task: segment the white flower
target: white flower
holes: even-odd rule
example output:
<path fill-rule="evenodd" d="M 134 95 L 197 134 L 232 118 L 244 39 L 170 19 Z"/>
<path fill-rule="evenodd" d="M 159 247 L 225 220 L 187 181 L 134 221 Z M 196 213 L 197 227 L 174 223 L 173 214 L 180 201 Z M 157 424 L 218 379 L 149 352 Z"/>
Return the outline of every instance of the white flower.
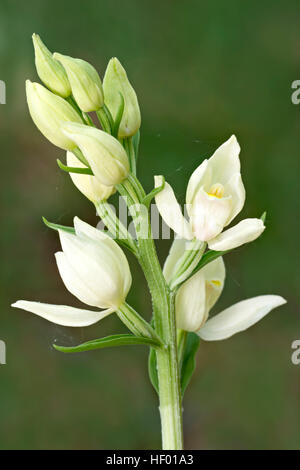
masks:
<path fill-rule="evenodd" d="M 176 322 L 178 328 L 188 331 L 198 331 L 208 318 L 209 311 L 217 301 L 223 289 L 225 277 L 225 266 L 222 257 L 220 257 L 207 265 L 188 280 L 180 287 L 176 295 Z"/>
<path fill-rule="evenodd" d="M 232 228 L 220 234 L 225 226 L 229 224 L 243 208 L 245 197 L 245 190 L 241 179 L 239 154 L 240 148 L 234 135 L 229 140 L 219 147 L 209 160 L 204 160 L 192 175 L 189 181 L 186 194 L 186 204 L 189 217 L 189 221 L 184 217 L 171 187 L 167 182 L 163 189 L 155 198 L 158 209 L 165 222 L 181 237 L 187 240 L 197 239 L 208 242 L 209 248 L 221 251 L 231 249 L 253 240 L 261 234 L 265 227 L 261 219 L 246 219 Z M 155 188 L 162 185 L 162 176 L 155 176 Z"/>
<path fill-rule="evenodd" d="M 77 173 L 69 173 L 72 180 L 74 184 L 79 190 L 83 194 L 91 201 L 96 204 L 100 202 L 108 199 L 115 191 L 114 186 L 106 186 L 100 183 L 96 177 L 92 175 L 81 174 Z M 78 160 L 76 156 L 71 152 L 67 152 L 67 165 L 70 167 L 87 168 L 84 164 Z"/>
<path fill-rule="evenodd" d="M 93 66 L 87 62 L 81 59 L 77 59 L 56 53 L 52 56 L 61 63 L 66 71 L 72 91 L 72 93 L 80 109 L 85 112 L 97 111 L 104 105 L 104 99 L 101 80 L 97 72 Z"/>
<path fill-rule="evenodd" d="M 62 131 L 66 136 L 77 144 L 88 162 L 96 178 L 105 186 L 113 186 L 122 182 L 129 175 L 129 162 L 127 154 L 120 142 L 112 136 L 101 130 L 96 128 L 81 124 L 71 123 L 67 123 L 62 126 Z"/>
<path fill-rule="evenodd" d="M 12 306 L 29 311 L 57 324 L 68 326 L 87 326 L 95 323 L 109 314 L 117 311 L 124 302 L 131 285 L 131 274 L 126 257 L 116 242 L 95 228 L 76 218 L 74 220 L 75 234 L 59 231 L 60 238 L 63 251 L 56 253 L 56 259 L 59 271 L 63 281 L 68 290 L 81 301 L 88 305 L 106 310 L 96 312 L 65 306 L 45 304 L 37 302 L 18 301 Z"/>
<path fill-rule="evenodd" d="M 105 103 L 111 112 L 114 119 L 115 119 L 120 105 L 120 92 L 124 99 L 124 110 L 118 133 L 118 138 L 125 138 L 134 135 L 140 127 L 141 123 L 141 116 L 138 102 L 136 94 L 132 86 L 129 81 L 125 70 L 117 58 L 113 58 L 109 61 L 103 81 L 103 87 L 104 91 Z"/>
<path fill-rule="evenodd" d="M 62 123 L 73 121 L 71 122 L 83 123 L 78 113 L 74 110 L 70 104 L 61 97 L 51 92 L 41 85 L 27 80 L 26 83 L 26 89 L 27 101 L 31 117 L 42 134 L 53 144 L 65 150 L 75 150 L 76 144 L 62 132 L 61 127 Z"/>

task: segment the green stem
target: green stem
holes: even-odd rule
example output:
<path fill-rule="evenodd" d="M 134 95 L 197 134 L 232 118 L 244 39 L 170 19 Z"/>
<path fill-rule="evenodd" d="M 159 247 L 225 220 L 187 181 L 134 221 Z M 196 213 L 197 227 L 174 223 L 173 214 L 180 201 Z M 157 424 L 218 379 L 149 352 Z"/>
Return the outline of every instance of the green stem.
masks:
<path fill-rule="evenodd" d="M 130 164 L 131 171 L 133 175 L 136 175 L 136 159 L 134 147 L 132 139 L 132 137 L 130 137 L 124 139 L 123 144 L 128 156 Z"/>
<path fill-rule="evenodd" d="M 103 108 L 100 108 L 97 112 L 96 110 L 96 114 L 101 125 L 103 131 L 108 133 L 110 134 L 112 133 L 112 129 L 108 118 L 106 113 Z"/>
<path fill-rule="evenodd" d="M 177 332 L 177 337 L 178 353 L 178 357 L 179 369 L 181 370 L 183 359 L 185 349 L 187 340 L 187 331 L 180 329 L 178 329 Z"/>
<path fill-rule="evenodd" d="M 181 258 L 177 264 L 177 268 L 169 282 L 169 286 L 172 291 L 180 286 L 194 270 L 200 261 L 202 257 L 206 247 L 206 243 L 196 239 L 193 240 L 187 243 L 187 248 Z"/>
<path fill-rule="evenodd" d="M 133 218 L 136 225 L 139 253 L 139 260 L 148 283 L 152 298 L 153 311 L 155 330 L 166 346 L 156 351 L 157 366 L 159 387 L 159 395 L 163 450 L 179 450 L 183 449 L 181 392 L 177 353 L 177 345 L 174 300 L 174 294 L 170 292 L 163 275 L 158 259 L 154 243 L 151 234 L 151 229 L 148 210 L 144 210 L 144 205 L 140 211 L 135 212 Z M 118 188 L 122 196 L 127 196 L 127 202 L 129 206 L 139 203 L 142 195 L 141 186 L 134 176 L 131 176 Z M 147 236 L 146 237 L 141 234 L 140 227 L 148 226 Z"/>

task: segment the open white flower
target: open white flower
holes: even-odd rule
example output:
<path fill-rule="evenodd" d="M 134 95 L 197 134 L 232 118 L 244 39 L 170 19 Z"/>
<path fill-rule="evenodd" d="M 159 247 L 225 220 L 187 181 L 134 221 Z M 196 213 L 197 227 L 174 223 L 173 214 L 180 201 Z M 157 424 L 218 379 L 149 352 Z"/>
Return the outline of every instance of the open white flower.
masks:
<path fill-rule="evenodd" d="M 245 201 L 245 191 L 240 172 L 240 162 L 239 157 L 240 147 L 234 135 L 220 146 L 209 160 L 204 160 L 194 172 L 189 181 L 186 194 L 186 204 L 189 217 L 189 222 L 184 216 L 170 185 L 166 183 L 162 191 L 155 198 L 158 209 L 166 224 L 173 229 L 176 234 L 187 240 L 197 239 L 208 242 L 209 247 L 220 251 L 234 248 L 257 238 L 263 231 L 265 227 L 261 219 L 247 219 L 221 234 L 223 228 L 230 224 L 231 222 L 242 209 Z M 162 186 L 162 176 L 155 176 L 155 187 Z"/>
<path fill-rule="evenodd" d="M 225 276 L 225 267 L 222 258 L 220 257 L 204 267 L 182 285 L 179 289 L 176 298 L 176 320 L 178 328 L 188 331 L 192 331 L 198 334 L 203 340 L 210 341 L 227 339 L 235 334 L 248 328 L 260 320 L 272 310 L 287 302 L 281 296 L 273 295 L 264 295 L 244 300 L 235 304 L 208 320 L 209 312 L 217 301 L 223 289 Z M 171 265 L 169 264 L 167 271 L 167 275 Z"/>
<path fill-rule="evenodd" d="M 95 228 L 75 217 L 74 222 L 75 234 L 59 230 L 60 239 L 63 251 L 56 253 L 56 259 L 59 271 L 63 281 L 68 290 L 81 301 L 90 306 L 106 309 L 101 311 L 92 311 L 66 306 L 46 304 L 21 300 L 16 302 L 13 306 L 29 311 L 60 325 L 78 327 L 91 325 L 119 309 L 125 301 L 126 297 L 131 285 L 131 274 L 127 260 L 123 252 L 116 242 Z"/>

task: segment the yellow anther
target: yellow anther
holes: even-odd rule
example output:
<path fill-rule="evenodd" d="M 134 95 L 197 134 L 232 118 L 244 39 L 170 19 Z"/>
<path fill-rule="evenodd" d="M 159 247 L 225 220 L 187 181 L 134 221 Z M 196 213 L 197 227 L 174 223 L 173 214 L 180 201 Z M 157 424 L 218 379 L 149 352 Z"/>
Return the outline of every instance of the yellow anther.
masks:
<path fill-rule="evenodd" d="M 208 193 L 208 195 L 213 196 L 218 198 L 222 198 L 224 193 L 224 186 L 220 183 L 216 183 L 212 185 Z"/>

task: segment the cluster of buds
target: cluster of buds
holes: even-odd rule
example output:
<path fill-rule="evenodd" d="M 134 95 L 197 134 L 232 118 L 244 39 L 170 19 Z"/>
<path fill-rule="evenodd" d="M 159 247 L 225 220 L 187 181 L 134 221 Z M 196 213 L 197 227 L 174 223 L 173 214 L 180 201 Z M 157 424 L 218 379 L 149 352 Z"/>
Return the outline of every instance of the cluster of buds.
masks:
<path fill-rule="evenodd" d="M 95 203 L 105 200 L 114 192 L 114 187 L 126 179 L 130 170 L 130 164 L 128 156 L 122 144 L 123 139 L 130 138 L 138 132 L 141 124 L 140 110 L 135 92 L 128 79 L 125 71 L 118 59 L 113 58 L 109 61 L 102 84 L 101 78 L 95 68 L 87 62 L 81 59 L 77 59 L 58 53 L 52 54 L 37 34 L 33 34 L 33 40 L 37 73 L 45 86 L 27 80 L 26 85 L 27 102 L 32 119 L 42 134 L 52 143 L 62 149 L 67 151 L 67 167 L 78 169 L 74 171 L 69 171 L 74 183 L 83 194 Z M 98 129 L 93 122 L 89 112 L 97 112 L 103 130 Z M 91 170 L 91 174 L 87 174 L 87 170 Z"/>
<path fill-rule="evenodd" d="M 102 84 L 100 77 L 94 67 L 85 61 L 49 51 L 37 35 L 33 35 L 37 73 L 44 85 L 27 81 L 26 88 L 29 111 L 34 122 L 43 135 L 56 146 L 66 151 L 66 165 L 60 163 L 60 167 L 69 172 L 75 186 L 92 202 L 103 209 L 103 204 L 116 190 L 128 196 L 130 210 L 135 202 L 146 207 L 146 217 L 141 217 L 141 211 L 131 211 L 137 233 L 137 241 L 133 241 L 117 219 L 108 213 L 106 225 L 111 234 L 111 225 L 115 224 L 129 236 L 122 241 L 137 257 L 153 290 L 158 289 L 159 295 L 152 291 L 154 302 L 162 298 L 160 289 L 164 289 L 165 296 L 174 295 L 177 329 L 186 332 L 195 333 L 201 338 L 208 341 L 225 339 L 251 326 L 276 307 L 286 302 L 282 297 L 275 295 L 264 295 L 241 301 L 209 319 L 210 312 L 221 294 L 225 280 L 225 268 L 223 256 L 228 251 L 257 239 L 265 231 L 264 216 L 260 218 L 246 218 L 230 228 L 225 229 L 243 209 L 246 193 L 241 176 L 240 147 L 234 135 L 222 144 L 209 159 L 205 159 L 191 175 L 186 192 L 187 219 L 183 214 L 171 187 L 162 176 L 155 176 L 155 188 L 147 196 L 135 175 L 135 166 L 132 156 L 133 140 L 138 136 L 141 118 L 137 97 L 120 62 L 115 57 L 109 61 Z M 115 312 L 135 335 L 159 348 L 165 340 L 125 302 L 131 285 L 131 275 L 127 260 L 117 241 L 113 240 L 109 233 L 100 231 L 75 217 L 74 228 L 57 226 L 63 251 L 56 254 L 58 270 L 67 289 L 82 302 L 99 310 L 93 311 L 65 306 L 44 304 L 36 302 L 18 301 L 13 306 L 27 310 L 57 324 L 71 326 L 88 326 Z M 143 231 L 151 240 L 151 230 L 141 231 L 140 225 L 147 222 L 149 203 L 153 197 L 162 218 L 176 235 L 162 272 L 158 263 L 154 245 L 143 243 L 139 234 Z M 102 129 L 95 126 L 91 112 L 96 112 Z M 124 344 L 125 338 L 118 339 Z M 156 306 L 160 315 L 160 305 Z M 85 348 L 91 348 L 90 342 Z"/>

